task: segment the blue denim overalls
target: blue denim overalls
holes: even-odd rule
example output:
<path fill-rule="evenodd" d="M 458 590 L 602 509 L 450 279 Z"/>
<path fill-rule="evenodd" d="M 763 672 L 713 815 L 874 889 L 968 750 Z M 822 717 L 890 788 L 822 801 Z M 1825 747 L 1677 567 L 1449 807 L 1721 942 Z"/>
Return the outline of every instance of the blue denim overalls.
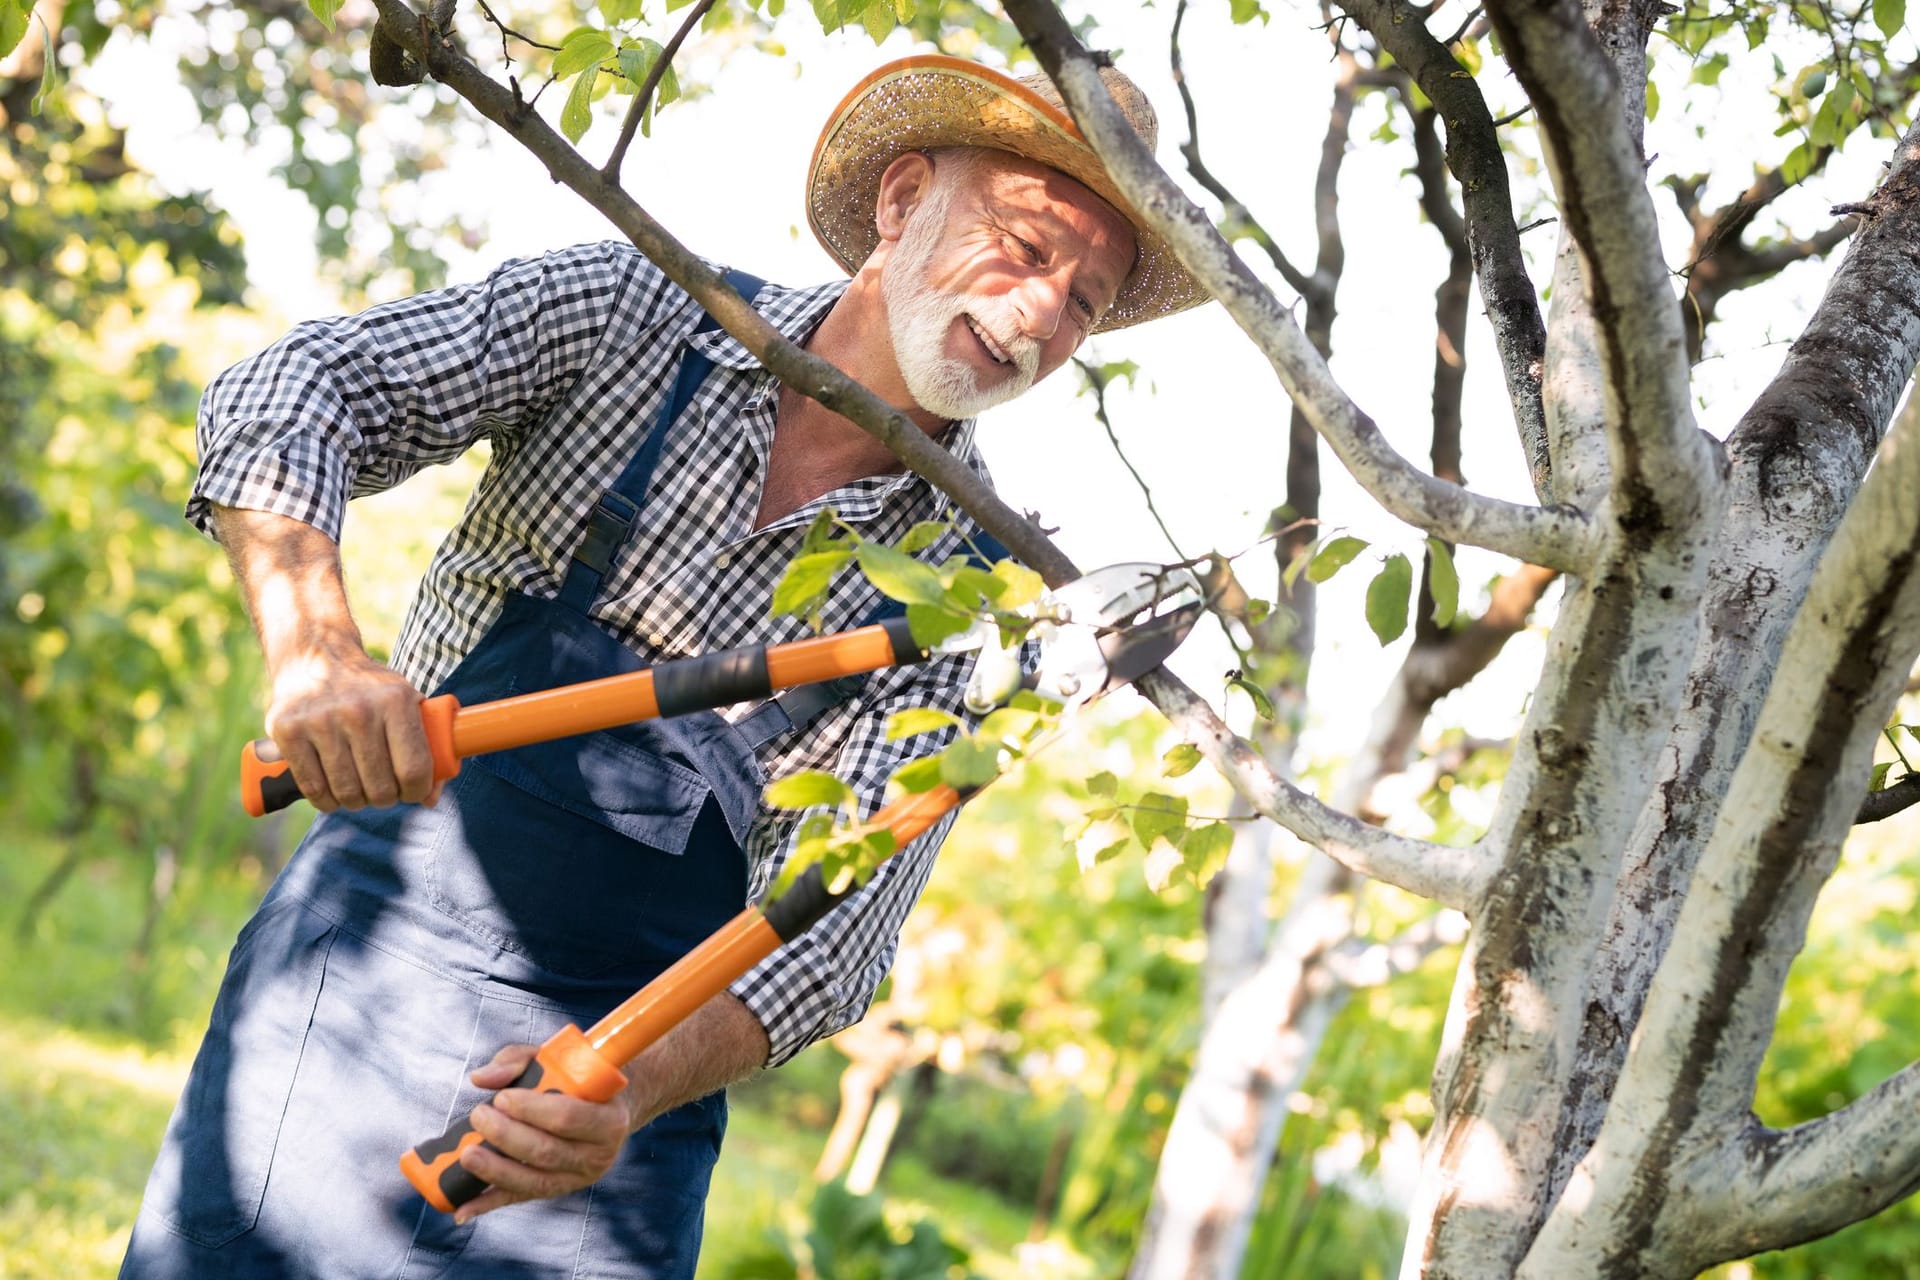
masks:
<path fill-rule="evenodd" d="M 407 805 L 322 815 L 236 941 L 207 1033 L 151 1176 L 121 1276 L 175 1280 L 284 1277 L 622 1277 L 691 1280 L 700 1242 L 705 1194 L 727 1121 L 723 1092 L 666 1113 L 633 1137 L 616 1167 L 594 1185 L 566 1197 L 511 1206 L 462 1227 L 427 1207 L 397 1171 L 398 1155 L 483 1099 L 466 1076 L 508 1042 L 539 1043 L 566 1021 L 588 1025 L 743 907 L 748 873 L 742 848 L 764 782 L 753 748 L 793 723 L 774 701 L 734 725 L 708 711 L 470 759 L 433 809 Z M 499 620 L 441 687 L 467 704 L 635 669 L 640 659 L 586 615 L 641 505 L 668 430 L 706 371 L 705 359 L 687 350 L 675 390 L 644 445 L 599 503 L 556 599 L 511 595 Z M 750 299 L 758 281 L 734 281 Z"/>

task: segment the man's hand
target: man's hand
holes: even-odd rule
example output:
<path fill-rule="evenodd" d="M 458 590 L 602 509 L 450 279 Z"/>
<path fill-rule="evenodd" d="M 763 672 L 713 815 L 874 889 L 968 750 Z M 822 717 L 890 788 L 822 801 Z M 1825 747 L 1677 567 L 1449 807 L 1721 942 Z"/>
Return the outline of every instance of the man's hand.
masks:
<path fill-rule="evenodd" d="M 433 804 L 439 794 L 420 710 L 421 696 L 406 680 L 367 655 L 347 604 L 337 545 L 325 533 L 299 521 L 269 512 L 214 506 L 215 525 L 240 582 L 266 658 L 273 693 L 266 725 L 303 795 L 322 811 L 406 802 Z"/>
<path fill-rule="evenodd" d="M 623 1068 L 631 1083 L 606 1103 L 592 1103 L 565 1095 L 508 1088 L 538 1052 L 533 1045 L 511 1045 L 469 1076 L 476 1087 L 501 1091 L 471 1112 L 472 1125 L 498 1152 L 471 1145 L 460 1155 L 462 1165 L 492 1186 L 457 1211 L 456 1221 L 464 1224 L 481 1214 L 522 1201 L 567 1194 L 594 1182 L 611 1168 L 629 1136 L 659 1115 L 745 1078 L 764 1066 L 771 1045 L 758 1019 L 733 995 L 721 991 Z"/>
<path fill-rule="evenodd" d="M 302 793 L 321 811 L 402 802 L 434 804 L 439 794 L 420 709 L 421 695 L 405 679 L 368 656 L 357 644 L 337 652 L 316 651 L 285 657 L 273 671 L 272 700 L 265 723 Z"/>
<path fill-rule="evenodd" d="M 496 1151 L 475 1143 L 461 1154 L 461 1165 L 491 1185 L 489 1190 L 457 1210 L 456 1222 L 463 1224 L 486 1212 L 519 1202 L 568 1194 L 592 1183 L 612 1168 L 630 1134 L 651 1116 L 635 1118 L 632 1086 L 600 1104 L 564 1095 L 509 1087 L 538 1052 L 535 1045 L 513 1045 L 501 1050 L 491 1062 L 470 1074 L 476 1087 L 499 1090 L 490 1103 L 478 1104 L 471 1113 L 472 1126 Z"/>

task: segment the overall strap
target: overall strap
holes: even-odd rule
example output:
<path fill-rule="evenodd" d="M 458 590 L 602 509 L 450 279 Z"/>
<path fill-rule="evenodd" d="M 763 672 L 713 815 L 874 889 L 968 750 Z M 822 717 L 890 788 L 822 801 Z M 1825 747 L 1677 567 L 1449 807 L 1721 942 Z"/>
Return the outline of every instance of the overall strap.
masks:
<path fill-rule="evenodd" d="M 683 352 L 673 388 L 648 436 L 610 489 L 601 496 L 589 518 L 587 529 L 573 554 L 558 597 L 561 603 L 585 615 L 598 595 L 601 584 L 634 526 L 671 428 L 686 409 L 711 367 L 711 361 L 699 350 L 689 345 Z M 725 274 L 729 284 L 750 303 L 765 282 L 759 278 L 733 269 Z M 712 316 L 703 312 L 691 334 L 708 332 L 720 327 Z"/>
<path fill-rule="evenodd" d="M 756 747 L 789 730 L 805 729 L 834 706 L 858 696 L 872 673 L 859 673 L 785 690 L 735 724 L 747 738 L 750 746 Z M 978 567 L 989 570 L 994 561 L 1012 558 L 1005 546 L 976 525 L 967 528 L 965 540 L 967 558 Z M 905 614 L 905 605 L 887 598 L 860 625 L 874 625 Z"/>

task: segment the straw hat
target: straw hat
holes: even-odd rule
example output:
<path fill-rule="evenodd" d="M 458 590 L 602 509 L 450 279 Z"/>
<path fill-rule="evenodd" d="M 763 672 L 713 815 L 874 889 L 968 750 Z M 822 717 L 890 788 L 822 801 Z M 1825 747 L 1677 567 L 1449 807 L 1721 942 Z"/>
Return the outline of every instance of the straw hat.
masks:
<path fill-rule="evenodd" d="M 946 55 L 918 55 L 892 62 L 871 73 L 839 104 L 820 136 L 811 162 L 808 184 L 808 221 L 824 248 L 852 274 L 880 243 L 874 215 L 882 174 L 893 160 L 908 151 L 948 146 L 977 146 L 1009 152 L 1060 170 L 1095 192 L 1133 223 L 1138 245 L 1134 267 L 1096 331 L 1113 330 L 1187 309 L 1207 300 L 1207 295 L 1123 197 L 1071 119 L 1055 86 L 1044 74 L 1015 79 L 999 71 Z M 1100 73 L 1116 103 L 1151 152 L 1157 139 L 1157 119 L 1150 104 L 1130 79 L 1109 66 Z"/>

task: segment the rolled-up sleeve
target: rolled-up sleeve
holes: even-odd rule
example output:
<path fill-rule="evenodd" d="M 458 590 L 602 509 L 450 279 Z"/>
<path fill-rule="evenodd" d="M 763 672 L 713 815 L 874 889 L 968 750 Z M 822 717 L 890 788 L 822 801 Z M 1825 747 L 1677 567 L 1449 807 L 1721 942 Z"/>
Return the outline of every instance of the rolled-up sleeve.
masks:
<path fill-rule="evenodd" d="M 200 469 L 185 513 L 190 522 L 211 536 L 211 505 L 263 510 L 304 521 L 338 540 L 347 499 L 390 487 L 427 465 L 452 461 L 481 438 L 508 439 L 555 404 L 590 360 L 617 312 L 649 309 L 662 290 L 664 277 L 631 247 L 608 241 L 508 263 L 479 283 L 420 294 L 354 315 L 301 323 L 273 346 L 216 377 L 202 398 L 198 420 Z"/>
<path fill-rule="evenodd" d="M 761 1022 L 770 1039 L 769 1067 L 784 1063 L 809 1045 L 861 1020 L 892 964 L 902 924 L 927 883 L 938 851 L 958 814 L 956 808 L 879 866 L 869 881 L 820 920 L 733 984 L 731 990 Z M 969 658 L 954 657 L 875 679 L 874 697 L 862 702 L 833 772 L 854 788 L 863 817 L 870 817 L 885 803 L 887 778 L 900 766 L 944 747 L 952 738 L 951 730 L 888 742 L 885 724 L 895 712 L 911 707 L 935 707 L 959 715 Z M 772 873 L 792 852 L 798 817 L 788 823 Z"/>

